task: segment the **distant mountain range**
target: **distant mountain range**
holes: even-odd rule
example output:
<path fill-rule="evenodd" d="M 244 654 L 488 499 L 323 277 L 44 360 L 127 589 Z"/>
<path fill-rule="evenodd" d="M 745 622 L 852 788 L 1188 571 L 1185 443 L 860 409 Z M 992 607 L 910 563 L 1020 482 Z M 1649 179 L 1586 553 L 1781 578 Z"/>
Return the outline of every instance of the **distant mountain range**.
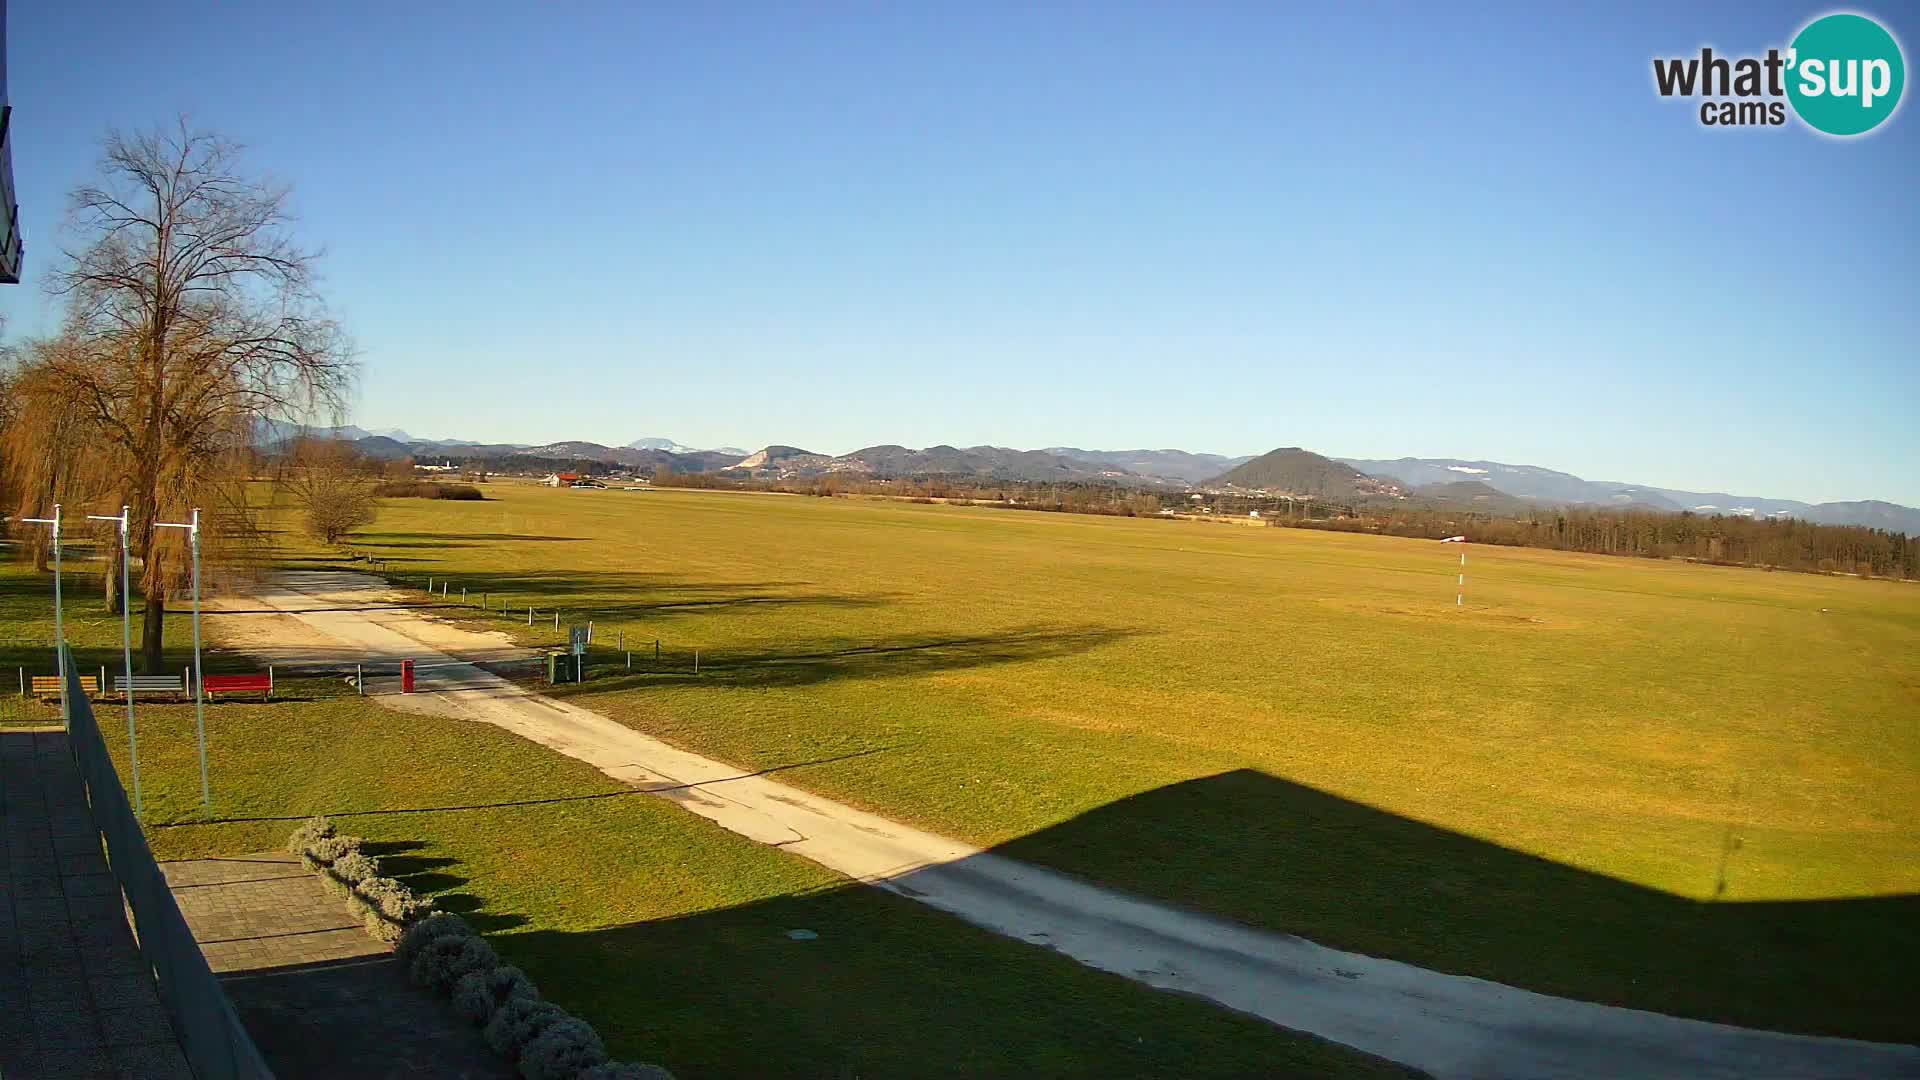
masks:
<path fill-rule="evenodd" d="M 1388 477 L 1411 486 L 1472 480 L 1537 505 L 1604 505 L 1753 517 L 1792 517 L 1816 523 L 1860 525 L 1909 533 L 1920 533 L 1920 509 L 1878 500 L 1810 504 L 1802 501 L 1711 492 L 1701 492 L 1608 481 L 1591 481 L 1569 474 L 1535 466 L 1444 458 L 1405 458 L 1386 460 L 1342 458 L 1335 460 L 1375 476 Z"/>
<path fill-rule="evenodd" d="M 1329 458 L 1298 447 L 1284 447 L 1256 457 L 1196 453 L 1175 449 L 1091 450 L 1069 447 L 1023 450 L 992 446 L 911 448 L 886 443 L 835 456 L 786 445 L 770 445 L 752 453 L 733 447 L 699 449 L 663 437 L 642 437 L 620 447 L 573 439 L 539 445 L 411 438 L 403 429 L 369 430 L 354 426 L 314 428 L 276 421 L 261 426 L 255 441 L 268 446 L 300 436 L 343 439 L 372 457 L 484 461 L 489 468 L 543 468 L 587 461 L 640 474 L 722 472 L 752 479 L 793 480 L 832 474 L 878 479 L 942 476 L 1015 482 L 1110 483 L 1162 488 L 1258 491 L 1356 503 L 1386 500 L 1514 514 L 1542 506 L 1605 506 L 1757 517 L 1791 517 L 1822 524 L 1853 524 L 1920 535 L 1920 509 L 1877 500 L 1819 503 L 1591 480 L 1538 466 L 1449 458 Z"/>

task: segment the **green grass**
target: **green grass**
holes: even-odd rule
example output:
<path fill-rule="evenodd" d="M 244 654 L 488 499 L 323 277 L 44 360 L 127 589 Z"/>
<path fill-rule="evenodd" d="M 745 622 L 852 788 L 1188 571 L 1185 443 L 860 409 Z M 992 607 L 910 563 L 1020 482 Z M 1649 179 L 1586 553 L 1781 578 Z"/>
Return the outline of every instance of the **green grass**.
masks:
<path fill-rule="evenodd" d="M 190 709 L 177 706 L 142 710 L 142 770 L 152 845 L 161 859 L 276 849 L 301 816 L 329 812 L 343 831 L 378 841 L 385 869 L 489 931 L 501 956 L 529 972 L 547 997 L 593 1022 L 618 1057 L 664 1063 L 683 1078 L 790 1073 L 809 1076 L 1008 1075 L 1114 1076 L 1401 1075 L 1374 1059 L 1185 998 L 1151 991 L 1040 949 L 999 938 L 904 899 L 853 884 L 810 862 L 754 844 L 660 800 L 637 794 L 585 765 L 491 727 L 387 711 L 318 681 L 295 681 L 286 690 L 314 700 L 269 704 L 222 703 L 208 711 L 215 812 L 222 823 L 201 824 Z M 119 710 L 103 707 L 99 718 L 113 746 Z M 790 941 L 787 930 L 815 930 L 817 941 Z"/>
<path fill-rule="evenodd" d="M 595 620 L 600 645 L 622 632 L 644 644 L 634 676 L 601 652 L 602 678 L 566 693 L 635 727 L 748 768 L 837 759 L 783 777 L 827 795 L 1130 889 L 1349 948 L 1570 995 L 1755 1025 L 1871 1037 L 1920 1040 L 1920 1020 L 1900 1002 L 1920 950 L 1920 831 L 1920 590 L 1910 585 L 1511 549 L 1469 548 L 1466 610 L 1453 608 L 1459 548 L 1410 540 L 898 503 L 679 492 L 569 492 L 495 483 L 487 503 L 392 502 L 358 546 L 414 580 L 430 574 L 508 602 Z M 498 627 L 550 645 L 554 632 L 493 616 Z M 655 637 L 667 645 L 664 665 L 649 662 Z"/>
<path fill-rule="evenodd" d="M 664 1063 L 684 1079 L 787 1073 L 812 1076 L 1404 1076 L 1378 1059 L 1089 969 L 1045 950 L 1001 938 L 904 899 L 856 884 L 803 859 L 752 843 L 658 799 L 641 795 L 578 762 L 489 726 L 388 711 L 329 679 L 284 680 L 285 701 L 216 703 L 206 710 L 214 822 L 203 823 L 191 706 L 147 704 L 139 708 L 144 818 L 156 857 L 178 859 L 278 849 L 299 820 L 316 813 L 333 814 L 341 830 L 375 841 L 385 869 L 488 931 L 503 958 L 529 971 L 545 995 L 592 1022 L 618 1057 Z M 0 562 L 0 647 L 35 656 L 41 577 L 15 562 Z M 100 702 L 96 715 L 124 780 L 129 777 L 123 709 Z M 118 634 L 110 619 L 80 619 L 68 631 L 84 651 Z M 30 720 L 57 723 L 57 711 L 33 705 Z M 791 941 L 791 929 L 813 929 L 816 941 Z"/>

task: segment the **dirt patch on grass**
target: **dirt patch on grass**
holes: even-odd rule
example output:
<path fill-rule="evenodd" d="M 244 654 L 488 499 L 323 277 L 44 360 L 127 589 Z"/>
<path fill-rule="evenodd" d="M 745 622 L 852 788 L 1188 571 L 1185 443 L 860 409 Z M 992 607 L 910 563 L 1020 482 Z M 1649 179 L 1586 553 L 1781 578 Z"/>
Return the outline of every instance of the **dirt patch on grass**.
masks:
<path fill-rule="evenodd" d="M 1328 597 L 1317 601 L 1323 606 L 1358 614 L 1385 616 L 1400 619 L 1464 622 L 1479 627 L 1513 630 L 1566 630 L 1581 627 L 1581 622 L 1556 614 L 1469 606 L 1459 607 L 1445 603 L 1436 603 L 1432 608 L 1422 608 L 1363 599 Z"/>

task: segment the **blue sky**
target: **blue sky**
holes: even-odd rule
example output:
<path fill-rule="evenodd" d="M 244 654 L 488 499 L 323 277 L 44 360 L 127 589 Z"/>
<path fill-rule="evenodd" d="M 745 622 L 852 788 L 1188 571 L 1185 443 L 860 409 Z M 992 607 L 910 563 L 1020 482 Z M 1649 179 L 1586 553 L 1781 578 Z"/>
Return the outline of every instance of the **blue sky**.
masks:
<path fill-rule="evenodd" d="M 1246 453 L 1295 444 L 1342 456 L 1476 456 L 1664 486 L 1816 500 L 1882 498 L 1920 505 L 1919 117 L 1911 103 L 1871 137 L 1839 142 L 1799 128 L 1717 131 L 1652 91 L 1651 57 L 1783 46 L 1819 5 L 1613 5 L 975 4 L 322 4 L 176 3 L 158 20 L 146 4 L 13 0 L 7 42 L 16 178 L 29 247 L 28 283 L 0 293 L 9 338 L 46 331 L 58 316 L 40 283 L 58 254 L 65 192 L 89 174 L 103 130 L 159 124 L 178 111 L 247 142 L 255 166 L 292 182 L 304 237 L 326 248 L 326 289 L 366 368 L 353 420 L 425 436 L 621 443 L 655 433 L 698 445 L 789 443 L 836 453 L 872 443 L 1145 446 Z M 1912 63 L 1920 16 L 1906 4 L 1865 8 L 1904 41 Z"/>

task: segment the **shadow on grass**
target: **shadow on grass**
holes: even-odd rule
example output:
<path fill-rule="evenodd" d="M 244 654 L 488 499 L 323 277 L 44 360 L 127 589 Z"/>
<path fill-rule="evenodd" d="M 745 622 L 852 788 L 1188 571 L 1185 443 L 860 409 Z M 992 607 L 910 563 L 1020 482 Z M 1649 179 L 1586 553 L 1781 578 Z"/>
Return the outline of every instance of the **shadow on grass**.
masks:
<path fill-rule="evenodd" d="M 1250 769 L 1159 787 L 1000 846 L 998 852 L 1232 919 L 1306 937 L 1318 943 L 1567 996 L 1749 1026 L 1909 1042 L 1920 1040 L 1920 1015 L 1909 1006 L 1912 972 L 1920 969 L 1920 895 L 1777 902 L 1703 902 L 1596 874 L 1403 817 Z M 1721 880 L 1742 873 L 1736 852 L 1720 868 Z"/>
<path fill-rule="evenodd" d="M 464 586 L 472 596 L 485 592 L 495 612 L 501 602 L 524 610 L 528 603 L 544 612 L 560 606 L 575 621 L 615 622 L 665 613 L 751 607 L 809 606 L 855 608 L 883 606 L 895 599 L 892 593 L 849 594 L 820 591 L 814 583 L 795 581 L 710 582 L 690 581 L 659 573 L 580 570 L 556 570 L 435 576 L 435 582 L 447 581 L 455 591 Z M 396 583 L 403 588 L 424 584 L 425 577 L 417 576 Z"/>
<path fill-rule="evenodd" d="M 491 810 L 512 807 L 533 807 L 715 788 L 734 780 L 768 775 L 807 767 L 841 762 L 888 752 L 894 747 L 879 747 L 800 762 L 792 762 L 709 781 L 679 784 L 661 783 L 642 788 L 628 787 L 598 793 L 464 804 L 360 809 L 326 809 L 287 815 L 197 819 L 168 822 L 148 821 L 145 826 L 150 829 L 193 828 L 211 825 L 289 822 L 301 822 L 319 814 L 334 819 Z M 418 844 L 395 850 L 408 851 L 418 849 Z"/>
<path fill-rule="evenodd" d="M 919 635 L 872 643 L 805 643 L 778 649 L 702 651 L 695 673 L 693 651 L 678 646 L 665 651 L 656 663 L 651 647 L 635 651 L 635 669 L 627 672 L 622 654 L 597 648 L 589 658 L 586 681 L 541 688 L 552 696 L 581 696 L 652 687 L 696 685 L 719 687 L 796 687 L 843 680 L 903 678 L 996 665 L 1077 655 L 1147 633 L 1143 630 L 1093 626 L 1028 626 L 986 635 Z"/>
<path fill-rule="evenodd" d="M 1701 903 L 1523 854 L 1244 769 L 1164 787 L 1109 804 L 994 849 L 993 855 L 1022 859 L 1334 946 L 1577 998 L 1773 1029 L 1899 1041 L 1920 1036 L 1907 989 L 1920 957 L 1920 896 L 1768 903 Z M 941 1075 L 1357 1075 L 1386 1069 L 1381 1063 L 1173 994 L 1155 993 L 1079 966 L 1052 952 L 988 934 L 874 887 L 850 885 L 694 914 L 575 933 L 535 929 L 496 940 L 502 954 L 531 973 L 551 998 L 589 1018 L 621 1055 L 661 1061 L 683 1078 L 755 1074 L 775 1060 L 792 1075 L 922 1075 L 931 1061 Z M 1795 1045 L 1830 1076 L 1886 1070 L 1886 1058 L 1832 1043 Z M 1602 1039 L 1585 1050 L 1570 1026 L 1565 1051 L 1590 1065 L 1618 1061 Z M 899 878 L 909 894 L 916 874 L 971 878 L 966 860 Z M 1509 1067 L 1498 1044 L 1483 1047 L 1489 1074 Z M 1696 1049 L 1673 1044 L 1678 1061 Z M 1177 952 L 1153 961 L 1180 965 Z"/>
<path fill-rule="evenodd" d="M 415 532 L 358 532 L 351 537 L 356 543 L 368 545 L 412 546 L 436 546 L 445 541 L 498 542 L 589 542 L 592 538 L 575 536 L 535 534 L 499 533 L 437 533 Z"/>

